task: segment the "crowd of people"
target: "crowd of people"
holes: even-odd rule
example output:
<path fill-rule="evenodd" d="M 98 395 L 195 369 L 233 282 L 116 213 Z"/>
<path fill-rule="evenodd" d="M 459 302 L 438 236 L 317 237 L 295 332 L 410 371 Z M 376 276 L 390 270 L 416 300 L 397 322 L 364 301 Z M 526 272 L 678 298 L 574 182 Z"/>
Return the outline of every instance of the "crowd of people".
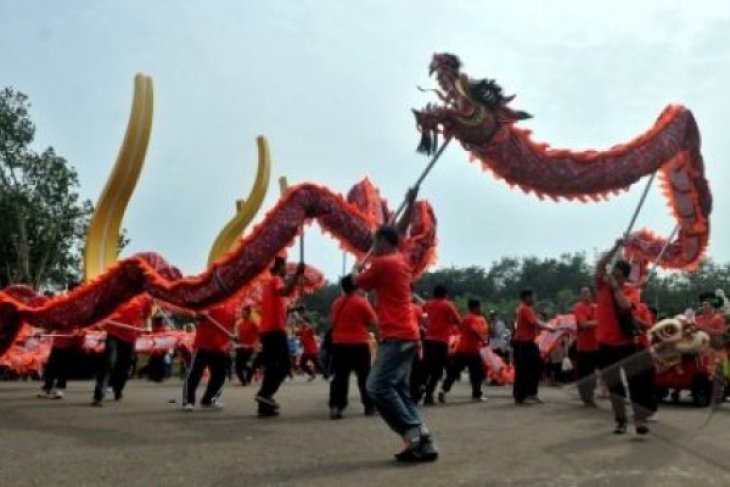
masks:
<path fill-rule="evenodd" d="M 581 401 L 588 407 L 595 407 L 596 384 L 599 379 L 608 391 L 617 434 L 627 433 L 629 421 L 626 409 L 626 393 L 630 394 L 636 433 L 643 436 L 649 432 L 647 419 L 658 407 L 652 392 L 654 368 L 645 332 L 657 321 L 657 311 L 642 301 L 639 287 L 629 281 L 631 264 L 618 258 L 621 240 L 598 261 L 594 283 L 586 283 L 573 310 L 577 329 L 574 335 L 562 340 L 546 358 L 542 356 L 535 340 L 542 331 L 550 329 L 534 308 L 537 296 L 531 288 L 521 291 L 515 312 L 514 331 L 493 313 L 484 313 L 479 299 L 469 299 L 467 312 L 462 315 L 451 300 L 446 286 L 436 285 L 426 301 L 412 293 L 412 274 L 398 247 L 403 228 L 385 225 L 376 231 L 372 258 L 341 280 L 341 295 L 332 303 L 328 329 L 321 340 L 301 306 L 289 303 L 303 272 L 303 264 L 291 275 L 286 274 L 286 258 L 278 256 L 271 265 L 259 309 L 225 302 L 196 315 L 195 337 L 190 356 L 182 355 L 185 365 L 182 410 L 222 409 L 221 394 L 227 379 L 233 375 L 243 385 L 260 382 L 255 398 L 258 417 L 278 417 L 282 408 L 274 396 L 295 367 L 312 380 L 319 374 L 329 381 L 329 415 L 332 420 L 342 419 L 348 406 L 350 376 L 354 373 L 364 415 L 379 415 L 389 427 L 404 440 L 406 447 L 395 458 L 405 462 L 435 461 L 439 453 L 432 434 L 416 405 L 433 406 L 447 402 L 453 385 L 466 369 L 474 402 L 487 401 L 483 389 L 486 378 L 482 352 L 488 345 L 514 367 L 513 400 L 518 407 L 542 404 L 538 389 L 546 371 L 552 381 L 575 379 Z M 106 345 L 91 404 L 101 407 L 108 390 L 121 401 L 134 353 L 134 342 L 151 310 L 151 299 L 142 297 L 106 322 Z M 74 339 L 57 338 L 46 369 L 41 397 L 61 398 L 66 384 L 64 372 Z M 705 297 L 695 325 L 721 342 L 728 328 L 711 297 Z M 151 357 L 146 374 L 154 381 L 169 376 L 169 357 Z M 198 402 L 197 390 L 205 371 L 209 374 L 205 391 Z M 165 327 L 161 316 L 152 317 L 154 327 Z M 407 221 L 410 204 L 403 217 Z"/>

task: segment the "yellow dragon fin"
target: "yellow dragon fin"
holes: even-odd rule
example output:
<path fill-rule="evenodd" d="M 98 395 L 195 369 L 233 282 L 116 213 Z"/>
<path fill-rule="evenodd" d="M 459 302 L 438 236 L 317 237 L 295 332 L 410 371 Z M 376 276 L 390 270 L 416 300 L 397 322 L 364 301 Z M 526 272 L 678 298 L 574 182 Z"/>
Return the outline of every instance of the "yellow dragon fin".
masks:
<path fill-rule="evenodd" d="M 236 214 L 223 228 L 215 240 L 210 251 L 208 261 L 209 266 L 218 260 L 235 247 L 246 228 L 254 218 L 263 203 L 269 185 L 271 165 L 271 159 L 268 142 L 264 136 L 258 136 L 256 140 L 258 153 L 258 164 L 256 177 L 248 198 L 249 199 L 236 201 Z"/>
<path fill-rule="evenodd" d="M 153 89 L 152 78 L 138 73 L 134 80 L 134 93 L 132 107 L 124 139 L 112 171 L 100 196 L 91 219 L 87 235 L 84 252 L 84 271 L 86 280 L 90 280 L 103 272 L 117 260 L 119 239 L 121 224 L 125 211 L 139 178 L 143 166 L 150 137 L 153 115 Z"/>

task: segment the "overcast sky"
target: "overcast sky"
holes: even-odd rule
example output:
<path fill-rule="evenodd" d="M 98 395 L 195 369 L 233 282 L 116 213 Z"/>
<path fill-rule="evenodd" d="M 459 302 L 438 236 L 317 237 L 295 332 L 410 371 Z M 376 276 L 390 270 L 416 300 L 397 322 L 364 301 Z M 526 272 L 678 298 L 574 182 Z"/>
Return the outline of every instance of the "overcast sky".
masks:
<path fill-rule="evenodd" d="M 729 179 L 730 1 L 531 1 L 245 1 L 101 1 L 0 1 L 0 85 L 10 85 L 30 95 L 39 148 L 51 144 L 79 170 L 83 196 L 96 201 L 115 160 L 127 121 L 135 72 L 152 75 L 156 94 L 153 132 L 144 170 L 123 222 L 132 241 L 125 254 L 154 250 L 190 274 L 202 271 L 214 238 L 233 214 L 235 200 L 247 196 L 256 169 L 255 135 L 268 136 L 273 156 L 272 183 L 283 174 L 292 182 L 313 181 L 343 192 L 367 174 L 395 205 L 426 162 L 413 151 L 419 139 L 410 110 L 433 100 L 415 89 L 430 84 L 426 69 L 433 51 L 458 54 L 471 76 L 495 78 L 518 99 L 512 104 L 535 115 L 525 123 L 538 139 L 557 147 L 602 148 L 630 139 L 648 127 L 667 103 L 682 102 L 693 110 L 701 128 L 707 172 L 715 199 L 710 255 L 721 261 L 730 260 L 730 228 L 723 224 L 730 197 L 724 189 Z M 431 201 L 439 219 L 439 266 L 487 264 L 503 256 L 554 256 L 583 249 L 590 254 L 609 245 L 628 223 L 642 185 L 606 204 L 543 203 L 483 174 L 462 149 L 452 145 L 425 184 L 422 194 Z M 335 243 L 313 228 L 307 232 L 307 258 L 333 278 L 340 272 L 341 256 Z M 675 225 L 656 186 L 638 223 L 666 235 Z M 278 196 L 278 186 L 272 184 L 263 209 L 272 207 Z"/>

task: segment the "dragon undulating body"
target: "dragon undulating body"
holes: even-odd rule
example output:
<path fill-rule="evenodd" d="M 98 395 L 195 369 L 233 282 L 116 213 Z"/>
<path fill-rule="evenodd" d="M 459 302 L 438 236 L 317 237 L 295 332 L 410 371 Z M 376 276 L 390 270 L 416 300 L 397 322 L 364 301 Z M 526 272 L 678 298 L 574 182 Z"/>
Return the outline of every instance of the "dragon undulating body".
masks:
<path fill-rule="evenodd" d="M 428 153 L 435 151 L 439 134 L 459 140 L 472 157 L 499 178 L 541 198 L 546 196 L 555 200 L 599 201 L 628 188 L 642 177 L 657 172 L 662 186 L 678 225 L 677 237 L 670 243 L 646 230 L 631 233 L 624 248 L 628 256 L 639 261 L 655 261 L 664 268 L 679 269 L 694 269 L 707 247 L 712 198 L 704 172 L 698 127 L 691 111 L 681 105 L 670 105 L 661 114 L 652 128 L 630 142 L 601 151 L 575 151 L 551 148 L 547 145 L 532 140 L 529 131 L 515 126 L 515 122 L 531 117 L 526 112 L 514 110 L 508 106 L 515 96 L 504 96 L 501 87 L 492 80 L 475 80 L 462 73 L 460 60 L 452 54 L 435 54 L 430 65 L 430 72 L 436 76 L 440 89 L 434 90 L 442 103 L 414 112 L 422 136 L 419 150 Z"/>
<path fill-rule="evenodd" d="M 88 282 L 69 293 L 46 301 L 36 300 L 16 290 L 0 291 L 0 356 L 9 347 L 23 323 L 49 330 L 67 330 L 90 326 L 104 319 L 135 297 L 144 294 L 176 307 L 194 310 L 203 309 L 243 292 L 252 286 L 279 252 L 292 243 L 301 230 L 301 224 L 316 220 L 343 248 L 361 258 L 371 248 L 373 231 L 383 219 L 371 211 L 383 203 L 367 179 L 351 192 L 351 202 L 324 187 L 312 184 L 303 184 L 290 188 L 260 224 L 227 255 L 198 276 L 186 277 L 156 254 L 138 254 L 120 261 L 97 278 Z M 436 242 L 436 220 L 429 204 L 423 200 L 416 204 L 402 249 L 417 276 L 433 262 Z M 387 208 L 381 205 L 381 211 L 387 212 Z"/>

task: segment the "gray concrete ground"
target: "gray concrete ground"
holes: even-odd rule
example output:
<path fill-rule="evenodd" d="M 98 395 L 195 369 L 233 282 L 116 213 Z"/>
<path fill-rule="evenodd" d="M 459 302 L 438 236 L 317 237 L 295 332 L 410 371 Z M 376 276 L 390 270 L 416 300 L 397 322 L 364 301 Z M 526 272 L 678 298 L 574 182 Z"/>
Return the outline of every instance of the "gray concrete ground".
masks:
<path fill-rule="evenodd" d="M 632 433 L 620 438 L 611 434 L 612 422 L 604 400 L 599 410 L 584 409 L 566 390 L 543 388 L 544 405 L 514 407 L 507 388 L 487 388 L 488 403 L 471 403 L 467 384 L 456 384 L 448 404 L 424 410 L 424 414 L 437 439 L 443 455 L 434 465 L 398 466 L 391 457 L 402 445 L 378 417 L 364 417 L 356 397 L 341 422 L 328 420 L 326 405 L 327 385 L 322 379 L 309 384 L 299 378 L 284 385 L 279 395 L 284 415 L 275 419 L 259 419 L 254 416 L 253 390 L 229 383 L 224 393 L 225 411 L 185 413 L 179 410 L 180 381 L 171 380 L 162 385 L 131 380 L 122 402 L 108 401 L 101 410 L 89 406 L 91 382 L 72 382 L 65 400 L 35 399 L 38 383 L 0 383 L 0 485 L 115 485 L 161 486 L 166 485 L 346 485 L 622 486 L 657 485 L 730 486 L 730 405 L 721 406 L 708 420 L 707 410 L 672 405 L 663 409 L 650 437 L 641 440 Z"/>

